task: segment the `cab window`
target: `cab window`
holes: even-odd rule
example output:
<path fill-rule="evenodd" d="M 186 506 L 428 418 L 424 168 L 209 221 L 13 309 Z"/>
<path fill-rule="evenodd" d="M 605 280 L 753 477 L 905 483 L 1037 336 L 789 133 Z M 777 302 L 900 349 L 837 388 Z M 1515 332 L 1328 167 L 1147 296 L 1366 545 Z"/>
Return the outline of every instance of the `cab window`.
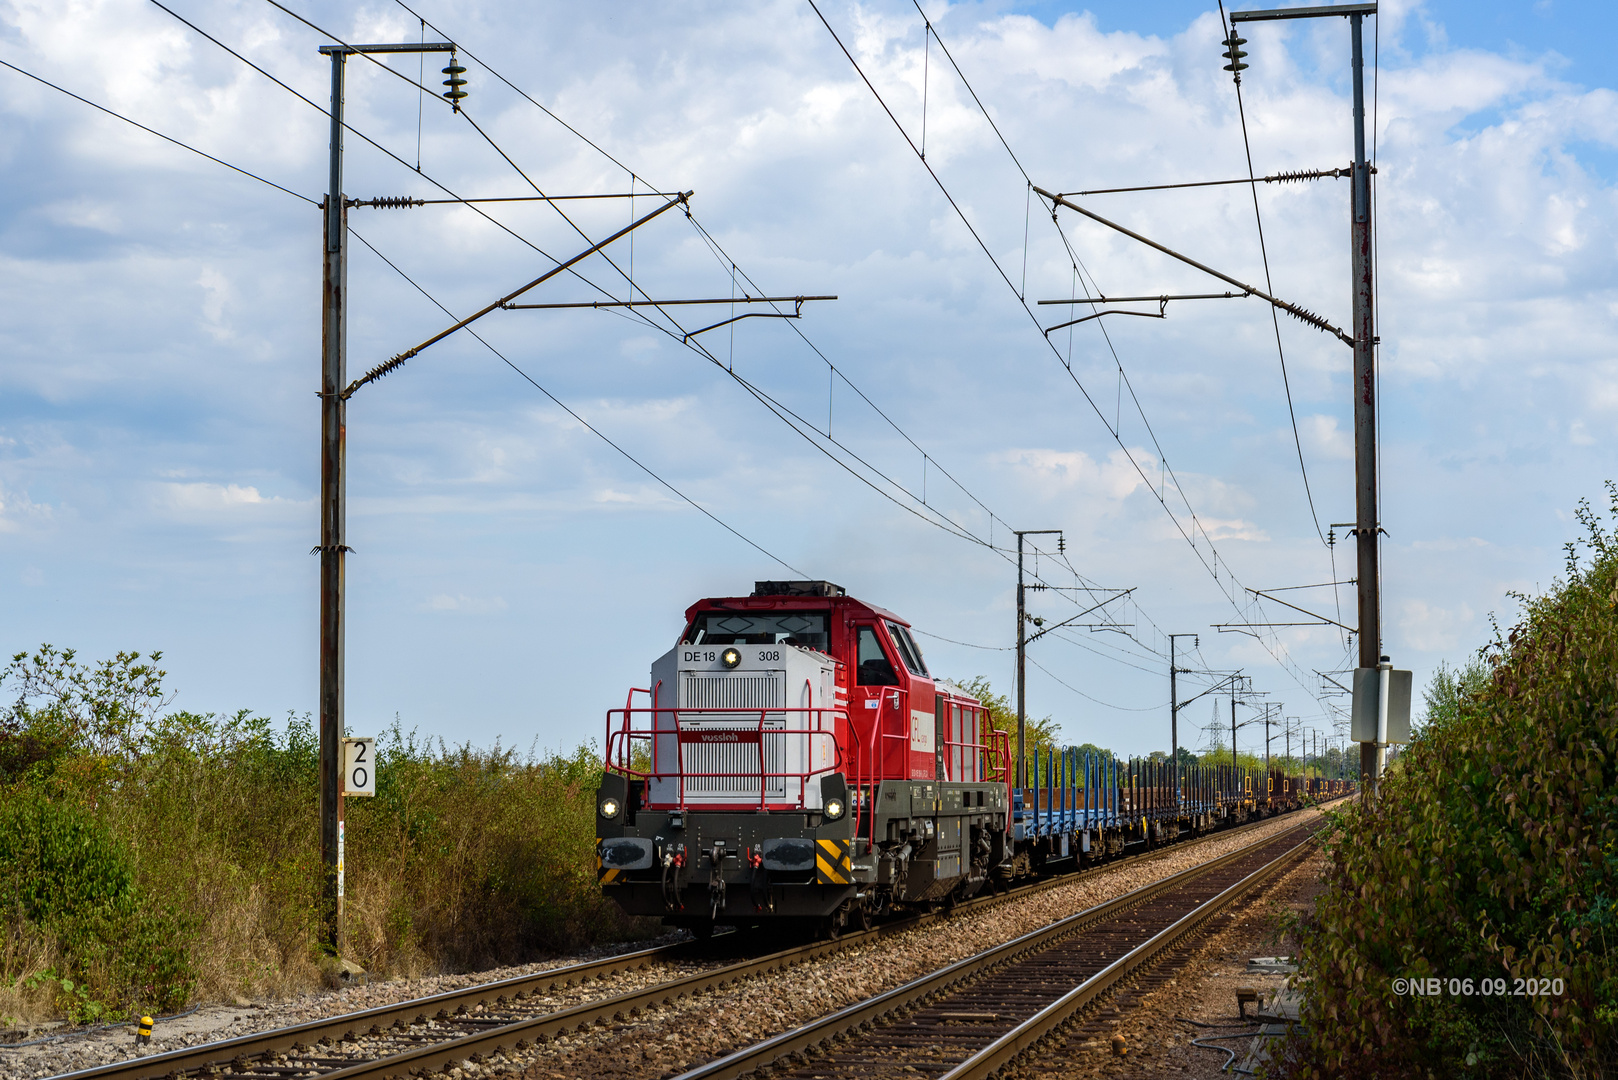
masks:
<path fill-rule="evenodd" d="M 905 628 L 889 620 L 886 624 L 904 664 L 913 674 L 922 677 L 928 677 L 919 649 Z"/>
<path fill-rule="evenodd" d="M 883 651 L 873 626 L 858 626 L 857 647 L 857 684 L 863 686 L 898 686 L 898 679 L 892 664 Z"/>
<path fill-rule="evenodd" d="M 817 612 L 772 611 L 755 612 L 710 611 L 698 614 L 682 638 L 682 644 L 694 645 L 775 644 L 790 644 L 825 651 L 829 648 L 826 613 Z"/>

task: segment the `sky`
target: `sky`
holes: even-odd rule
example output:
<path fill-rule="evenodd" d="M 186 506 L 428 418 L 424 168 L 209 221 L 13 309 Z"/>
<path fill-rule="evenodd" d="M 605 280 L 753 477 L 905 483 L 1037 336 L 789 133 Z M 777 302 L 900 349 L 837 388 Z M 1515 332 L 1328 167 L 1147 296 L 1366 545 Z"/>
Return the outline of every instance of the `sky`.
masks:
<path fill-rule="evenodd" d="M 1169 745 L 1169 634 L 1187 699 L 1239 669 L 1256 691 L 1237 719 L 1271 711 L 1323 736 L 1335 732 L 1355 651 L 1334 624 L 1232 632 L 1229 625 L 1311 621 L 1244 591 L 1261 588 L 1352 627 L 1354 556 L 1339 524 L 1354 520 L 1350 349 L 1253 298 L 1170 303 L 1164 319 L 1109 317 L 1045 335 L 1068 309 L 1040 299 L 1224 291 L 1224 285 L 1030 193 L 1239 178 L 1255 172 L 1342 168 L 1352 156 L 1347 23 L 1341 18 L 1249 25 L 1241 110 L 1221 57 L 1219 8 L 1191 2 L 922 4 L 890 2 L 791 2 L 592 5 L 423 0 L 412 8 L 460 45 L 471 92 L 461 116 L 411 83 L 439 88 L 441 57 L 348 62 L 345 185 L 348 198 L 627 194 L 553 207 L 533 202 L 350 210 L 350 378 L 440 332 L 470 314 L 685 190 L 691 200 L 524 296 L 526 302 L 818 295 L 798 319 L 756 318 L 685 337 L 732 314 L 729 304 L 667 311 L 497 310 L 356 393 L 349 403 L 348 731 L 370 735 L 394 723 L 447 742 L 562 750 L 590 741 L 678 633 L 688 604 L 780 577 L 826 578 L 914 623 L 935 672 L 1014 690 L 1015 529 L 1063 531 L 1029 539 L 1030 611 L 1050 624 L 1116 597 L 1029 648 L 1028 705 L 1073 740 L 1140 754 Z M 0 265 L 0 645 L 13 654 L 47 642 L 91 658 L 161 649 L 176 709 L 303 715 L 316 707 L 320 213 L 329 149 L 326 106 L 329 41 L 420 41 L 423 24 L 399 3 L 285 3 L 318 30 L 264 0 L 2 2 L 0 59 L 289 191 L 277 190 L 1 67 Z M 1606 508 L 1618 398 L 1618 102 L 1610 60 L 1618 15 L 1602 4 L 1398 2 L 1368 23 L 1376 188 L 1384 651 L 1423 685 L 1438 664 L 1463 662 L 1561 572 L 1581 499 Z M 1309 309 L 1349 325 L 1348 182 L 1329 179 L 1257 188 L 1239 186 L 1074 197 L 1080 204 L 1248 283 Z M 1181 711 L 1180 744 L 1199 747 L 1230 704 L 1211 693 Z"/>

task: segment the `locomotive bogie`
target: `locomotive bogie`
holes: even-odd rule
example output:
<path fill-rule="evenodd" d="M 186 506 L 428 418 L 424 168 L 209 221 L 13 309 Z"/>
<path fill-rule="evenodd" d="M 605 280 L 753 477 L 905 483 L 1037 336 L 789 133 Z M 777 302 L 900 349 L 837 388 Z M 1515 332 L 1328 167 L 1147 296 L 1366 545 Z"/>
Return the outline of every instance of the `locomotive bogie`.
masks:
<path fill-rule="evenodd" d="M 1004 860 L 1007 798 L 1004 785 L 890 780 L 881 785 L 868 835 L 879 838 L 875 844 L 877 874 L 873 884 L 883 891 L 888 905 L 923 904 L 952 897 L 960 900 L 981 890 L 994 866 Z"/>

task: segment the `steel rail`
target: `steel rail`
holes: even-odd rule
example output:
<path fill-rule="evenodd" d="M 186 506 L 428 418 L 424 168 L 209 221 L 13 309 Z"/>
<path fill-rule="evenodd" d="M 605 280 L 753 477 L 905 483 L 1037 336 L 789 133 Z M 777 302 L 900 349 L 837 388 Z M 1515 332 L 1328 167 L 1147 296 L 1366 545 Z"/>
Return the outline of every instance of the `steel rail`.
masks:
<path fill-rule="evenodd" d="M 696 951 L 701 947 L 686 941 L 493 982 L 408 1001 L 64 1074 L 57 1080 L 151 1080 L 239 1064 L 251 1058 L 383 1033 L 392 1027 L 463 1016 L 482 1006 L 506 1006 L 546 990 L 638 969 Z M 546 1036 L 790 965 L 918 926 L 948 913 L 927 913 L 828 941 L 814 942 L 545 1014 L 457 1038 L 324 1074 L 328 1077 L 366 1075 L 397 1064 L 417 1068 L 432 1068 L 432 1051 L 443 1050 L 436 1063 L 459 1060 L 498 1045 Z M 1073 879 L 1071 874 L 998 895 L 979 898 L 956 907 L 955 913 L 1014 900 Z"/>
<path fill-rule="evenodd" d="M 679 1075 L 675 1080 L 733 1080 L 860 1028 L 957 985 L 974 980 L 986 972 L 1043 951 L 1063 939 L 1108 921 L 1161 895 L 1184 886 L 1232 862 L 1251 855 L 1255 847 L 1272 844 L 1298 830 L 1311 828 L 1306 823 L 1140 888 L 963 960 L 801 1027 L 766 1040 Z M 1294 857 L 1310 843 L 1307 838 L 1283 857 Z M 1219 895 L 1227 903 L 1234 897 L 1229 889 Z M 1211 913 L 1215 908 L 1209 903 L 1202 904 Z M 1121 961 L 1107 968 L 1113 971 Z"/>
<path fill-rule="evenodd" d="M 481 1005 L 504 1004 L 538 992 L 532 984 L 565 985 L 644 966 L 692 943 L 682 943 L 502 981 L 252 1035 L 62 1075 L 58 1080 L 86 1080 L 115 1077 L 119 1080 L 152 1080 L 229 1066 L 240 1072 L 253 1070 L 239 1067 L 246 1057 L 307 1050 L 317 1044 L 385 1034 L 390 1027 L 440 1019 L 453 1020 Z M 320 1073 L 323 1080 L 413 1075 L 481 1054 L 488 1054 L 656 1006 L 678 998 L 804 962 L 941 918 L 948 912 L 924 914 L 827 941 L 814 942 L 597 1000 L 436 1042 L 426 1046 Z M 985 897 L 955 907 L 957 913 L 981 906 L 1008 902 L 1073 879 L 1071 874 L 1000 895 Z M 298 1072 L 321 1072 L 313 1066 Z"/>
<path fill-rule="evenodd" d="M 354 1034 L 392 1026 L 518 1000 L 546 991 L 645 967 L 692 950 L 692 942 L 684 941 L 490 982 L 361 1011 L 110 1064 L 61 1075 L 78 1078 L 116 1077 L 126 1080 L 168 1076 L 180 1072 L 191 1074 L 214 1065 L 233 1063 L 243 1057 L 277 1052 L 328 1041 L 339 1041 Z"/>
<path fill-rule="evenodd" d="M 940 1080 L 985 1080 L 1046 1037 L 1137 970 L 1151 963 L 1158 955 L 1192 933 L 1203 922 L 1301 859 L 1312 848 L 1312 835 L 1231 886 L 1112 963 L 945 1074 Z"/>
<path fill-rule="evenodd" d="M 481 1007 L 505 1008 L 547 990 L 643 968 L 689 954 L 702 955 L 700 944 L 686 941 L 513 977 L 365 1010 L 63 1074 L 53 1080 L 147 1080 L 204 1073 L 219 1069 L 252 1072 L 253 1059 L 280 1053 L 306 1053 L 316 1046 L 384 1035 L 389 1029 L 440 1020 L 456 1022 Z M 1164 854 L 1167 849 L 1158 847 L 996 894 L 974 898 L 945 911 L 926 913 L 827 941 L 815 942 L 510 1023 L 491 1015 L 476 1022 L 492 1024 L 487 1030 L 437 1041 L 433 1044 L 322 1073 L 322 1080 L 406 1075 L 571 1030 L 806 961 L 948 917 L 1020 900 L 1093 874 Z M 1191 844 L 1244 832 L 1275 819 L 1267 817 L 1187 841 Z M 1213 868 L 1233 857 L 1228 855 L 1193 869 Z M 322 1072 L 313 1064 L 299 1072 Z"/>

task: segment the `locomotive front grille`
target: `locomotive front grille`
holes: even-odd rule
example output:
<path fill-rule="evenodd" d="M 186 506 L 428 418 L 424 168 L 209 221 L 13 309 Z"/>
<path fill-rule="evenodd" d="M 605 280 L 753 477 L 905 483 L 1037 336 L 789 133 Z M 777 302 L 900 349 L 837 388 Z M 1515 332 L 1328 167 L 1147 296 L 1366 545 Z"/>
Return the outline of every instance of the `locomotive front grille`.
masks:
<path fill-rule="evenodd" d="M 684 775 L 684 793 L 687 800 L 748 801 L 759 799 L 760 752 L 764 757 L 763 772 L 780 774 L 786 770 L 786 735 L 768 733 L 786 726 L 781 714 L 766 717 L 761 743 L 684 743 L 681 747 L 681 770 Z M 682 678 L 681 707 L 687 709 L 780 710 L 784 704 L 784 674 L 779 672 L 754 672 L 723 674 L 687 672 Z M 759 716 L 740 713 L 733 715 L 681 715 L 680 727 L 685 730 L 759 730 Z M 777 775 L 765 779 L 764 799 L 783 799 L 786 791 L 786 777 Z M 717 774 L 702 777 L 693 773 Z"/>
<path fill-rule="evenodd" d="M 685 795 L 688 800 L 750 801 L 759 799 L 759 755 L 761 747 L 765 758 L 764 771 L 778 773 L 785 771 L 786 758 L 785 749 L 786 736 L 768 733 L 770 728 L 780 728 L 781 722 L 766 722 L 766 731 L 760 744 L 717 744 L 687 743 L 682 746 L 681 761 Z M 786 777 L 777 775 L 765 777 L 765 798 L 778 800 L 785 797 Z M 701 724 L 688 724 L 686 728 L 719 729 L 753 728 L 754 725 L 706 722 Z M 700 776 L 694 773 L 720 774 Z"/>
<path fill-rule="evenodd" d="M 779 672 L 752 672 L 732 674 L 717 674 L 689 672 L 684 674 L 680 704 L 682 708 L 701 709 L 780 709 L 784 703 L 784 674 Z"/>

